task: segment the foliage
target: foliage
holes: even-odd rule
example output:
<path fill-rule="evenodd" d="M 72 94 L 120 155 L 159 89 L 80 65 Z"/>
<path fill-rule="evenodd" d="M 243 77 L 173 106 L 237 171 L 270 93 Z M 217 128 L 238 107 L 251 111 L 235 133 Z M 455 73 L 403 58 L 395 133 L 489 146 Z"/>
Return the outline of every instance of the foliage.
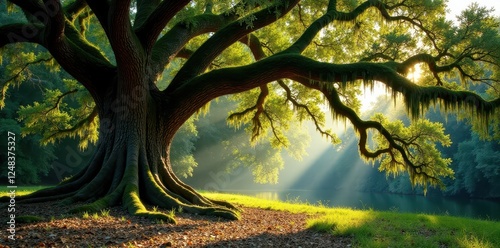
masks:
<path fill-rule="evenodd" d="M 423 172 L 434 177 L 453 176 L 453 171 L 449 166 L 451 159 L 442 158 L 441 152 L 436 148 L 436 143 L 440 143 L 444 147 L 451 146 L 451 141 L 449 135 L 445 135 L 442 123 L 433 123 L 425 119 L 421 119 L 414 122 L 408 127 L 405 127 L 402 121 L 389 122 L 383 115 L 377 113 L 373 118 L 379 122 L 395 137 L 397 143 L 411 151 L 410 157 L 414 164 L 420 165 L 417 172 Z M 405 167 L 405 163 L 400 153 L 393 156 L 385 155 L 380 164 L 379 171 L 386 171 L 386 174 L 398 175 L 400 173 L 407 171 Z M 383 149 L 391 146 L 382 135 L 378 135 L 374 138 L 376 141 L 379 149 Z M 411 175 L 412 185 L 426 185 L 422 177 Z"/>

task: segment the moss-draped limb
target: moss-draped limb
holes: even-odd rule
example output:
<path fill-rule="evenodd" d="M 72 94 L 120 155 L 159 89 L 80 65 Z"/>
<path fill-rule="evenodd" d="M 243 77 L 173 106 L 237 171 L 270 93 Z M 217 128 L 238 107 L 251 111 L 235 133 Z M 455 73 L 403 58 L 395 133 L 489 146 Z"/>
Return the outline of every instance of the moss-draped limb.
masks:
<path fill-rule="evenodd" d="M 423 185 L 425 191 L 428 184 L 435 186 L 444 186 L 439 176 L 450 176 L 446 173 L 441 174 L 432 169 L 432 165 L 424 163 L 418 164 L 413 162 L 413 157 L 412 150 L 406 141 L 392 134 L 378 121 L 364 121 L 357 115 L 355 111 L 343 104 L 336 90 L 328 87 L 316 86 L 308 82 L 303 81 L 302 83 L 322 91 L 326 97 L 332 110 L 332 114 L 336 117 L 347 118 L 353 125 L 359 136 L 359 142 L 358 144 L 360 155 L 366 159 L 373 160 L 378 159 L 385 154 L 391 157 L 391 162 L 392 166 L 401 166 L 405 167 L 409 174 L 411 180 L 414 185 L 418 183 Z M 368 130 L 375 130 L 385 138 L 389 145 L 388 147 L 370 151 L 367 144 L 368 138 Z M 399 161 L 395 158 L 400 155 L 404 161 Z"/>
<path fill-rule="evenodd" d="M 230 68 L 226 68 L 210 71 L 191 80 L 169 96 L 186 107 L 185 111 L 195 112 L 209 101 L 202 101 L 198 99 L 211 99 L 228 94 L 233 94 L 249 90 L 270 82 L 285 78 L 304 78 L 313 82 L 328 82 L 325 87 L 335 88 L 335 84 L 345 87 L 349 83 L 359 80 L 366 86 L 371 87 L 375 80 L 385 84 L 395 97 L 399 94 L 403 95 L 407 109 L 413 118 L 419 118 L 431 105 L 440 103 L 446 111 L 457 111 L 466 109 L 478 116 L 484 117 L 483 120 L 487 120 L 497 112 L 500 107 L 500 100 L 486 101 L 473 92 L 449 90 L 438 86 L 434 87 L 420 86 L 413 83 L 383 63 L 361 62 L 349 64 L 335 64 L 316 61 L 298 54 L 280 54 L 265 58 L 249 65 Z M 184 104 L 188 102 L 193 104 Z"/>

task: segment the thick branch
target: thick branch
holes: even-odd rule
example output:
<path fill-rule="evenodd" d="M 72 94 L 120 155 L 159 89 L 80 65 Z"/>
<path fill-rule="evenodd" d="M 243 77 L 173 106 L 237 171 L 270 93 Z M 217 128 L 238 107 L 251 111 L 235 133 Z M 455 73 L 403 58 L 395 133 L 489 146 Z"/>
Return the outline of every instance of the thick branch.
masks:
<path fill-rule="evenodd" d="M 189 0 L 183 0 L 179 1 L 169 0 L 164 0 L 148 17 L 141 26 L 136 29 L 136 34 L 139 38 L 145 50 L 150 50 L 153 46 L 162 31 L 171 19 L 191 1 Z"/>
<path fill-rule="evenodd" d="M 171 92 L 190 79 L 204 72 L 215 58 L 228 47 L 246 35 L 256 30 L 266 26 L 276 21 L 276 19 L 282 17 L 286 14 L 300 1 L 295 0 L 287 3 L 281 3 L 264 9 L 252 15 L 255 17 L 251 27 L 246 27 L 239 22 L 234 22 L 221 29 L 205 42 L 185 64 L 172 81 L 172 82 L 167 89 Z M 275 8 L 279 10 L 279 16 L 272 15 L 268 14 L 275 11 Z"/>
<path fill-rule="evenodd" d="M 105 31 L 106 32 L 108 32 L 110 27 L 109 24 L 109 20 L 108 18 L 110 6 L 109 7 L 108 1 L 94 0 L 85 0 L 92 11 L 99 21 L 102 27 Z"/>
<path fill-rule="evenodd" d="M 45 19 L 46 25 L 36 24 L 13 24 L 0 27 L 0 47 L 10 44 L 24 42 L 36 43 L 44 46 L 62 67 L 86 87 L 98 103 L 101 96 L 100 95 L 103 90 L 98 88 L 107 87 L 107 85 L 98 85 L 102 82 L 111 82 L 115 69 L 96 49 L 85 43 L 76 30 L 69 23 L 64 21 L 65 17 L 60 5 L 53 4 L 58 2 L 50 2 L 52 5 L 47 2 L 48 13 L 52 13 L 49 19 Z M 65 27 L 66 23 L 69 26 Z"/>
<path fill-rule="evenodd" d="M 146 20 L 162 1 L 163 0 L 137 0 L 136 3 L 136 11 L 134 19 L 134 23 L 133 26 L 135 29 L 143 25 Z"/>
<path fill-rule="evenodd" d="M 220 15 L 204 14 L 193 17 L 177 24 L 156 42 L 151 53 L 153 62 L 152 69 L 156 75 L 162 73 L 165 67 L 178 53 L 182 51 L 186 44 L 193 38 L 204 33 L 213 32 L 218 30 L 229 22 L 236 19 L 237 15 L 228 13 L 224 13 Z M 197 25 L 190 25 L 191 21 L 193 23 L 197 23 Z"/>
<path fill-rule="evenodd" d="M 51 20 L 46 24 L 46 31 L 45 38 L 47 39 L 46 43 L 55 43 L 59 41 L 63 38 L 65 29 L 65 18 L 63 9 L 59 0 L 45 0 L 44 3 L 47 9 L 47 13 Z"/>
<path fill-rule="evenodd" d="M 126 74 L 137 71 L 136 66 L 140 64 L 142 59 L 144 59 L 143 47 L 137 40 L 135 33 L 132 28 L 130 17 L 130 8 L 131 0 L 117 1 L 119 0 L 111 0 L 110 5 L 109 14 L 108 18 L 110 27 L 106 32 L 108 36 L 110 44 L 113 49 L 119 70 L 123 73 Z"/>

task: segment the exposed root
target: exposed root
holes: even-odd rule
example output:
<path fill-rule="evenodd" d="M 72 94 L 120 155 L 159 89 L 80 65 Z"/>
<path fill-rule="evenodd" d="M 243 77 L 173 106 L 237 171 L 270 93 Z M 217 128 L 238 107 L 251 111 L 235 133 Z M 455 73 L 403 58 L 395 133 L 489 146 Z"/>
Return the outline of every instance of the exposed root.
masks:
<path fill-rule="evenodd" d="M 197 205 L 193 203 L 186 203 L 169 195 L 161 186 L 157 184 L 153 176 L 150 172 L 147 172 L 147 177 L 150 180 L 144 180 L 145 184 L 145 188 L 147 193 L 146 198 L 153 204 L 163 208 L 174 210 L 180 208 L 185 212 L 203 215 L 211 215 L 233 220 L 238 220 L 240 217 L 239 213 L 234 209 L 235 207 L 231 204 L 226 204 L 232 206 L 232 208 L 227 207 L 222 204 L 218 205 L 211 202 L 193 190 L 191 193 L 193 198 L 189 199 L 193 202 L 203 203 L 203 205 Z M 178 190 L 187 190 L 187 189 L 179 186 Z M 196 198 L 199 196 L 203 198 Z"/>
<path fill-rule="evenodd" d="M 160 212 L 148 211 L 142 202 L 139 197 L 138 188 L 133 185 L 128 185 L 125 190 L 123 197 L 123 203 L 127 208 L 130 213 L 139 216 L 144 216 L 149 218 L 162 220 L 171 223 L 176 223 L 173 214 L 169 215 Z"/>

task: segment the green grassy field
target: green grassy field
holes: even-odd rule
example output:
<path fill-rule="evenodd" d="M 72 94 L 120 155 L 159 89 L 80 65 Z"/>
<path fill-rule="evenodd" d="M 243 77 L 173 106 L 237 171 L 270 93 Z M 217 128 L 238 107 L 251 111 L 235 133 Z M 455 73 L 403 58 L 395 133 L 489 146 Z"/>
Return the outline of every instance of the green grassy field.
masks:
<path fill-rule="evenodd" d="M 479 247 L 500 247 L 500 222 L 447 216 L 376 211 L 372 210 L 357 210 L 346 208 L 333 208 L 320 205 L 305 204 L 298 202 L 285 202 L 266 200 L 243 195 L 221 193 L 203 192 L 204 195 L 213 199 L 229 201 L 247 207 L 259 208 L 305 214 L 311 217 L 307 224 L 309 228 L 322 232 L 328 232 L 335 236 L 346 236 L 352 238 L 356 247 Z M 26 194 L 42 187 L 18 187 L 16 195 Z M 6 195 L 6 187 L 1 187 L 0 195 Z"/>
<path fill-rule="evenodd" d="M 204 195 L 213 199 L 224 200 L 243 205 L 243 206 L 307 214 L 311 216 L 308 222 L 308 227 L 321 232 L 328 232 L 336 236 L 345 236 L 352 237 L 356 247 L 475 247 L 500 247 L 500 222 L 445 216 L 376 211 L 370 210 L 356 210 L 345 208 L 333 208 L 319 205 L 315 205 L 292 202 L 283 202 L 267 200 L 241 195 L 218 193 L 204 193 Z"/>

